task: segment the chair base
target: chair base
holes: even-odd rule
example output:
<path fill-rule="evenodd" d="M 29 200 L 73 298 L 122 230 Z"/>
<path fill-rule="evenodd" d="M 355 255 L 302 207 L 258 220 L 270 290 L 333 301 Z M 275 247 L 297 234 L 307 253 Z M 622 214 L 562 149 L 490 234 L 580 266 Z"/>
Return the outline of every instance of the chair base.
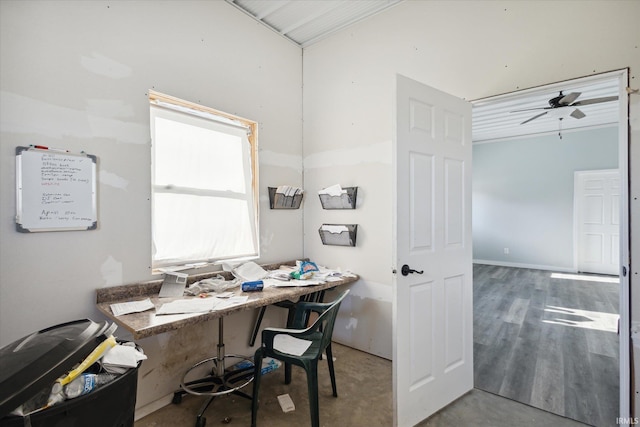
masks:
<path fill-rule="evenodd" d="M 204 427 L 206 424 L 206 419 L 204 413 L 215 398 L 215 397 L 232 393 L 250 400 L 253 397 L 239 390 L 252 382 L 254 378 L 254 372 L 253 363 L 251 359 L 245 356 L 235 355 L 225 355 L 220 358 L 214 357 L 202 360 L 189 368 L 183 377 L 180 385 L 181 389 L 175 392 L 171 403 L 178 404 L 182 401 L 182 397 L 187 394 L 199 396 L 206 396 L 207 398 L 196 415 L 196 427 Z M 190 372 L 207 364 L 211 364 L 208 375 L 202 378 L 186 381 L 186 379 Z M 252 363 L 251 366 L 238 369 L 226 369 L 224 364 L 228 361 L 232 361 L 236 363 L 243 361 L 248 361 Z"/>

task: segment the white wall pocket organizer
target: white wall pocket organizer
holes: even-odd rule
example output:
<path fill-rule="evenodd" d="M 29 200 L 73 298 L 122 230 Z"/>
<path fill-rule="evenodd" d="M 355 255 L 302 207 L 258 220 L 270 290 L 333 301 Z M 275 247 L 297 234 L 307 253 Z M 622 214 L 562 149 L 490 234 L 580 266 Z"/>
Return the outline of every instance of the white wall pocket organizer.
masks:
<path fill-rule="evenodd" d="M 319 228 L 319 232 L 323 245 L 348 246 L 354 247 L 356 244 L 357 230 L 358 224 L 324 224 Z"/>

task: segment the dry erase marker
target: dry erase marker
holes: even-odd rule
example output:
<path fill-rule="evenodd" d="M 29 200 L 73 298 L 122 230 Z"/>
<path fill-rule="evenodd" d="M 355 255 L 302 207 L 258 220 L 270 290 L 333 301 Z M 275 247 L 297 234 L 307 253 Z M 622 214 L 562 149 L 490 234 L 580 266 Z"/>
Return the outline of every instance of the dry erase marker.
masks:
<path fill-rule="evenodd" d="M 38 145 L 34 145 L 34 148 L 46 150 L 51 151 L 59 152 L 63 152 L 64 153 L 69 152 L 68 150 L 52 148 L 46 146 Z"/>
<path fill-rule="evenodd" d="M 242 291 L 247 292 L 258 291 L 262 291 L 264 286 L 262 279 L 257 281 L 243 282 L 242 285 Z"/>

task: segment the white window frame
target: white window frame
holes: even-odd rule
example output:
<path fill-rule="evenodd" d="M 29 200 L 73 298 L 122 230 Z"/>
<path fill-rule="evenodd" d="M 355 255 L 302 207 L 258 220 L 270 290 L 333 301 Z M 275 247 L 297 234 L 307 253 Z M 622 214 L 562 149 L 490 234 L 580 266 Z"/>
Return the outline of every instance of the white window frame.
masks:
<path fill-rule="evenodd" d="M 258 140 L 257 134 L 258 130 L 257 122 L 195 103 L 183 100 L 175 97 L 150 90 L 148 95 L 150 104 L 151 130 L 151 151 L 152 161 L 151 170 L 152 242 L 152 267 L 155 269 L 171 267 L 175 269 L 206 265 L 223 261 L 253 259 L 259 258 L 260 254 L 259 234 L 259 206 L 257 144 Z M 237 131 L 238 127 L 246 130 L 247 138 L 249 145 L 248 154 L 250 158 L 249 167 L 251 171 L 246 171 L 250 176 L 250 189 L 247 193 L 252 203 L 253 218 L 252 231 L 253 245 L 255 249 L 252 253 L 223 255 L 214 258 L 198 259 L 192 259 L 185 257 L 169 260 L 157 260 L 155 256 L 155 246 L 154 242 L 155 230 L 154 197 L 157 192 L 166 192 L 167 188 L 156 185 L 154 174 L 155 161 L 154 148 L 155 125 L 154 118 L 158 113 L 162 115 L 163 111 L 186 114 L 186 118 L 195 117 L 212 121 L 212 125 Z M 178 194 L 190 194 L 189 188 L 183 193 L 173 190 Z M 215 159 L 212 159 L 212 165 L 215 165 Z"/>

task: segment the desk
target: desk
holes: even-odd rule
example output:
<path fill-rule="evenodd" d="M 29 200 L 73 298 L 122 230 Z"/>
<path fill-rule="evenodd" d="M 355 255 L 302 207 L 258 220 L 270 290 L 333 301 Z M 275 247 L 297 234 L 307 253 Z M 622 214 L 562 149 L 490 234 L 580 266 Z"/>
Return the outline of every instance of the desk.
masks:
<path fill-rule="evenodd" d="M 240 311 L 258 308 L 287 300 L 297 301 L 301 296 L 355 282 L 360 278 L 356 277 L 344 277 L 338 281 L 303 287 L 268 287 L 259 292 L 242 292 L 240 288 L 235 289 L 234 295 L 246 295 L 250 297 L 247 302 L 220 310 L 204 313 L 179 314 L 167 315 L 156 315 L 155 310 L 118 316 L 114 316 L 110 308 L 111 303 L 143 299 L 148 297 L 157 308 L 163 304 L 181 298 L 167 298 L 159 299 L 158 295 L 162 281 L 97 289 L 97 307 L 101 312 L 131 333 L 136 340 L 179 329 L 195 324 L 223 317 Z M 196 281 L 205 278 L 199 276 Z M 196 297 L 183 297 L 187 298 L 198 298 Z"/>
<path fill-rule="evenodd" d="M 158 296 L 162 280 L 140 284 L 97 289 L 97 306 L 100 311 L 130 332 L 135 339 L 141 339 L 218 318 L 218 335 L 217 356 L 202 361 L 190 368 L 185 375 L 181 384 L 182 391 L 174 393 L 174 403 L 179 403 L 183 392 L 196 395 L 210 396 L 197 415 L 196 427 L 205 426 L 204 412 L 215 396 L 230 393 L 234 393 L 250 399 L 252 397 L 238 391 L 254 379 L 247 376 L 239 377 L 237 373 L 226 372 L 225 358 L 242 359 L 246 357 L 225 354 L 223 335 L 225 316 L 244 310 L 259 308 L 287 300 L 297 301 L 300 297 L 358 281 L 359 277 L 354 275 L 353 277 L 342 277 L 338 280 L 317 285 L 296 287 L 267 287 L 258 292 L 243 292 L 239 287 L 234 290 L 234 294 L 250 297 L 245 303 L 226 308 L 205 313 L 162 315 L 156 315 L 156 310 L 151 310 L 114 317 L 110 307 L 112 303 L 150 298 L 156 309 L 165 303 L 182 298 L 165 298 L 161 300 Z M 210 375 L 202 379 L 186 382 L 185 378 L 189 372 L 203 364 L 212 362 L 214 366 Z M 189 277 L 191 283 L 220 273 L 213 273 L 207 275 Z M 292 265 L 285 263 L 263 266 L 266 270 L 276 269 L 281 265 Z M 240 381 L 236 385 L 235 380 Z M 226 278 L 230 278 L 227 273 Z"/>

